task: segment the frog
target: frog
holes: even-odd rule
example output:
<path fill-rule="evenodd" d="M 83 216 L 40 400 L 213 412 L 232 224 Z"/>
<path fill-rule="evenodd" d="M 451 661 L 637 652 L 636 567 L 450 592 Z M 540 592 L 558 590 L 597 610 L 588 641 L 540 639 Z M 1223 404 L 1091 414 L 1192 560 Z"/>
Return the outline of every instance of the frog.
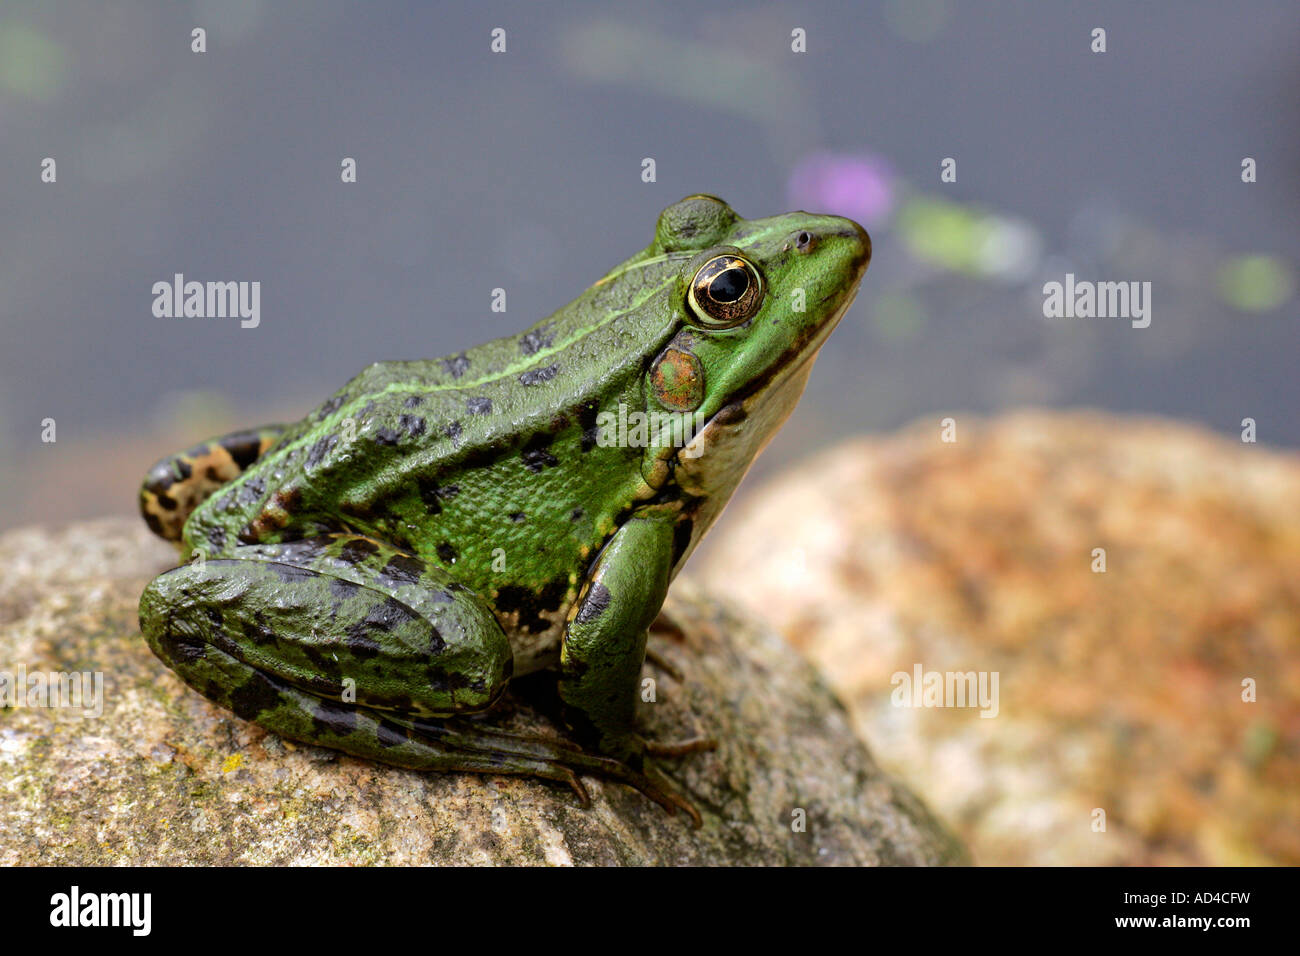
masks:
<path fill-rule="evenodd" d="M 872 253 L 867 231 L 848 218 L 799 211 L 747 220 L 718 197 L 697 193 L 661 211 L 651 244 L 613 268 L 570 303 L 523 331 L 442 358 L 374 362 L 297 422 L 239 430 L 163 458 L 146 473 L 138 498 L 148 528 L 177 547 L 180 563 L 150 581 L 138 602 L 141 632 L 151 651 L 195 692 L 286 739 L 416 771 L 525 775 L 566 785 L 588 806 L 587 777 L 624 783 L 699 827 L 702 815 L 669 773 L 669 761 L 716 747 L 708 736 L 657 742 L 638 732 L 636 714 L 649 633 L 658 621 L 670 584 L 721 512 L 750 466 L 795 407 L 821 347 L 852 304 Z M 520 733 L 492 723 L 511 683 L 538 673 L 554 677 L 557 733 Z M 639 414 L 649 428 L 615 427 Z"/>

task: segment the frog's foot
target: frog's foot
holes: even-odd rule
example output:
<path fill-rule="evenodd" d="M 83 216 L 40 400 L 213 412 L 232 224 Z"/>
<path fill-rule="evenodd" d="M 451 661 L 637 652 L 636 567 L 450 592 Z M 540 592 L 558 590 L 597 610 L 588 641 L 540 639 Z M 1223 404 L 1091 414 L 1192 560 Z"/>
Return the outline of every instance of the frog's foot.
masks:
<path fill-rule="evenodd" d="M 474 766 L 447 767 L 444 762 L 440 769 L 456 769 L 480 772 L 529 774 L 564 783 L 571 787 L 584 807 L 590 806 L 589 794 L 579 775 L 583 774 L 605 778 L 631 786 L 672 814 L 679 809 L 688 815 L 696 828 L 702 825 L 701 816 L 691 801 L 682 794 L 674 782 L 649 762 L 642 761 L 639 768 L 615 758 L 589 752 L 570 742 L 537 735 L 521 734 L 489 727 L 476 722 L 453 718 L 444 720 L 420 720 L 405 722 L 414 740 L 427 737 L 434 748 L 450 747 L 455 753 L 467 755 L 482 754 L 490 761 L 486 770 L 475 760 L 470 761 Z"/>
<path fill-rule="evenodd" d="M 185 521 L 198 506 L 224 484 L 238 477 L 277 441 L 285 429 L 284 425 L 269 425 L 258 428 L 239 431 L 203 442 L 185 451 L 161 459 L 147 473 L 139 493 L 139 506 L 142 516 L 152 531 L 166 540 L 179 542 Z"/>
<path fill-rule="evenodd" d="M 679 683 L 684 682 L 685 678 L 681 671 L 672 663 L 651 648 L 647 647 L 645 654 L 645 659 L 668 674 Z"/>
<path fill-rule="evenodd" d="M 671 612 L 662 607 L 649 627 L 651 632 L 662 635 L 680 643 L 686 640 L 686 629 Z"/>

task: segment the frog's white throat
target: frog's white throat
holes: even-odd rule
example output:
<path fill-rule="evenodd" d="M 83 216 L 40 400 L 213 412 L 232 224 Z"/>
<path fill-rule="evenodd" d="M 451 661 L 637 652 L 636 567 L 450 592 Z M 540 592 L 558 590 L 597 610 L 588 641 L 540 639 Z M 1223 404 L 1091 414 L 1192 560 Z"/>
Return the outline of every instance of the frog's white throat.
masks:
<path fill-rule="evenodd" d="M 689 444 L 678 452 L 673 478 L 684 494 L 701 500 L 694 518 L 690 544 L 677 564 L 678 570 L 704 534 L 716 519 L 754 461 L 792 413 L 804 390 L 821 347 L 850 306 L 856 294 L 856 288 L 805 346 L 795 361 L 778 372 L 767 384 L 741 399 L 731 402 L 709 420 Z"/>

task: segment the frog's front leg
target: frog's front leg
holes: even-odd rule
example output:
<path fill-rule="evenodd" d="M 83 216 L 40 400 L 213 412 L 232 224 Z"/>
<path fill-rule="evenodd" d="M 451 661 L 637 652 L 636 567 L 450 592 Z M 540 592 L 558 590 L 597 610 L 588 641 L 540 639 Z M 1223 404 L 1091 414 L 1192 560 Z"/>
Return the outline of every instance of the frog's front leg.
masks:
<path fill-rule="evenodd" d="M 647 633 L 665 599 L 676 559 L 682 524 L 676 509 L 646 508 L 627 521 L 606 544 L 594 564 L 582 596 L 568 624 L 562 646 L 559 691 L 570 727 L 586 742 L 650 776 L 668 791 L 672 784 L 644 758 L 647 753 L 679 755 L 713 747 L 713 741 L 695 740 L 680 744 L 657 745 L 644 741 L 635 731 L 634 722 L 639 683 L 646 652 Z M 699 824 L 698 812 L 683 797 L 679 803 Z"/>
<path fill-rule="evenodd" d="M 548 739 L 497 731 L 458 716 L 488 709 L 506 687 L 513 666 L 509 641 L 488 606 L 441 569 L 365 536 L 330 535 L 290 543 L 235 548 L 230 556 L 187 564 L 160 575 L 146 588 L 140 603 L 141 628 L 152 650 L 198 692 L 236 713 L 284 736 L 413 770 L 531 774 L 569 784 L 587 802 L 577 773 L 596 773 L 629 783 L 671 810 L 672 802 L 653 782 L 617 761 Z"/>

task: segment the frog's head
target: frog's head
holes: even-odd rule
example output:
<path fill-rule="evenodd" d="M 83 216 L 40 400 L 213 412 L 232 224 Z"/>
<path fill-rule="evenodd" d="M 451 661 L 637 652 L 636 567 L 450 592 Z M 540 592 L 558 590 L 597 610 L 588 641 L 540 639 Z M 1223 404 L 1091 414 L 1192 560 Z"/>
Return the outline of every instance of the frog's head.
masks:
<path fill-rule="evenodd" d="M 680 329 L 653 361 L 647 380 L 648 403 L 664 411 L 689 412 L 703 428 L 678 458 L 678 475 L 696 494 L 730 493 L 725 485 L 736 481 L 796 404 L 817 352 L 852 302 L 871 255 L 870 237 L 858 224 L 845 218 L 797 212 L 749 221 L 738 217 L 725 201 L 697 194 L 668 207 L 660 216 L 654 245 L 645 254 L 681 260 L 679 285 L 675 297 Z"/>

